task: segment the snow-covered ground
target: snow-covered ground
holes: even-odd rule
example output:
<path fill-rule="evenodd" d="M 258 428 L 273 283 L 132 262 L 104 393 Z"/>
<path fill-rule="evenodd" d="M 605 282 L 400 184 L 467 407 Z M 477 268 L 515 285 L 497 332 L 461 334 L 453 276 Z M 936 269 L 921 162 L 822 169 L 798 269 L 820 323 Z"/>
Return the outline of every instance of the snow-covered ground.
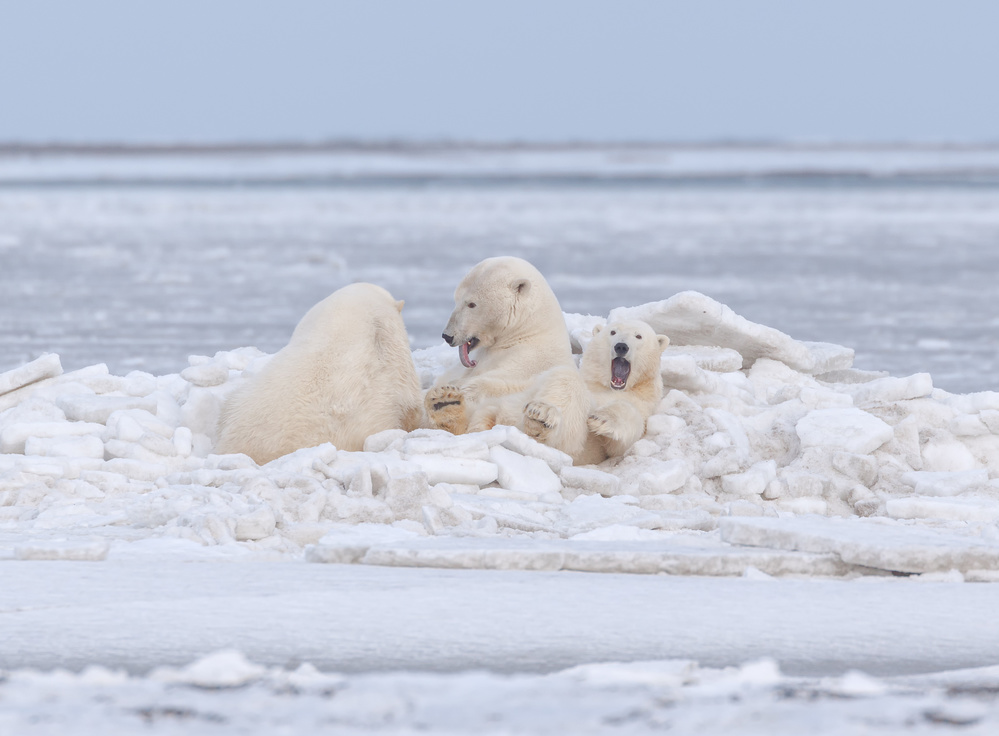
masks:
<path fill-rule="evenodd" d="M 999 201 L 996 191 L 556 190 L 191 191 L 19 190 L 0 191 L 0 276 L 5 292 L 0 339 L 7 360 L 0 384 L 0 733 L 248 732 L 641 733 L 667 729 L 691 733 L 993 733 L 999 724 L 999 585 L 999 394 L 995 390 L 997 316 L 992 297 Z M 374 280 L 402 298 L 423 385 L 458 360 L 438 339 L 455 283 L 472 263 L 499 252 L 527 256 L 550 277 L 578 349 L 609 312 L 645 319 L 673 339 L 661 362 L 666 395 L 642 439 L 624 459 L 584 468 L 508 427 L 460 437 L 427 430 L 382 432 L 356 454 L 321 445 L 258 467 L 245 456 L 212 454 L 217 409 L 227 393 L 283 343 L 304 309 L 350 279 Z"/>
<path fill-rule="evenodd" d="M 10 734 L 208 734 L 247 733 L 426 734 L 655 734 L 664 732 L 708 736 L 768 736 L 955 733 L 988 736 L 999 730 L 999 710 L 994 703 L 999 683 L 999 670 L 992 668 L 917 677 L 874 678 L 857 671 L 834 677 L 810 678 L 783 676 L 774 660 L 761 660 L 730 668 L 708 668 L 683 660 L 622 664 L 590 664 L 547 675 L 470 672 L 458 675 L 419 673 L 329 674 L 307 665 L 270 669 L 249 661 L 234 651 L 225 649 L 182 668 L 158 668 L 143 678 L 96 666 L 80 672 L 17 670 L 0 687 L 8 706 L 0 710 L 0 725 Z"/>

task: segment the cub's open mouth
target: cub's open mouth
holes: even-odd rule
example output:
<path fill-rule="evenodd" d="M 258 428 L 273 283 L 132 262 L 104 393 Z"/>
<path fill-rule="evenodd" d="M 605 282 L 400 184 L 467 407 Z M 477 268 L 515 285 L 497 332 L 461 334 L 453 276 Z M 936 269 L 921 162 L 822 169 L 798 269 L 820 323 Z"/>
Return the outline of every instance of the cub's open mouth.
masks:
<path fill-rule="evenodd" d="M 467 368 L 473 368 L 477 363 L 469 357 L 469 352 L 479 344 L 479 339 L 474 337 L 459 346 L 459 357 L 463 366 Z"/>
<path fill-rule="evenodd" d="M 621 357 L 617 357 L 612 360 L 611 371 L 611 388 L 621 390 L 625 388 L 630 374 L 631 367 L 629 361 Z"/>

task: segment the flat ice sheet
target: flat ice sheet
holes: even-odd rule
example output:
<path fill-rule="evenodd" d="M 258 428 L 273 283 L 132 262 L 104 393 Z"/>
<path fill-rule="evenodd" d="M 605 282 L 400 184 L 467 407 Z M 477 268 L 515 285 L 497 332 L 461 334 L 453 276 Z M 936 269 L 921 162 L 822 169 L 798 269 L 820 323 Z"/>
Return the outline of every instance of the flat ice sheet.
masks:
<path fill-rule="evenodd" d="M 361 672 L 389 670 L 547 672 L 588 662 L 688 658 L 707 666 L 731 666 L 762 657 L 774 657 L 788 673 L 822 675 L 860 669 L 872 674 L 905 674 L 994 664 L 999 658 L 999 628 L 993 624 L 999 601 L 999 586 L 886 578 L 861 581 L 742 579 L 523 571 L 441 570 L 290 563 L 245 563 L 175 562 L 163 559 L 138 562 L 0 562 L 5 585 L 0 596 L 0 659 L 6 668 L 80 669 L 91 663 L 142 673 L 161 665 L 182 666 L 215 649 L 236 648 L 257 663 L 276 666 L 308 661 L 323 670 Z"/>

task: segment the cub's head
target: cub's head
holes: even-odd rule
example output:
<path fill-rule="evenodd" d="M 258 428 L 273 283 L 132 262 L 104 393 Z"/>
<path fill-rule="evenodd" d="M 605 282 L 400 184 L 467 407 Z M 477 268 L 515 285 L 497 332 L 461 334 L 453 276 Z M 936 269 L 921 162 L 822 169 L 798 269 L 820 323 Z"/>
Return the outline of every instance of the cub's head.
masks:
<path fill-rule="evenodd" d="M 519 258 L 499 257 L 484 260 L 472 269 L 459 284 L 455 292 L 455 307 L 441 336 L 449 345 L 459 348 L 459 358 L 467 369 L 477 364 L 468 354 L 475 348 L 487 349 L 516 331 L 521 321 L 530 317 L 537 292 L 547 286 L 540 274 L 533 266 Z"/>
<path fill-rule="evenodd" d="M 618 390 L 625 390 L 651 379 L 658 379 L 660 372 L 660 356 L 670 340 L 666 335 L 658 335 L 647 323 L 639 321 L 623 321 L 593 328 L 593 338 L 587 347 L 582 359 L 581 368 L 584 378 L 588 382 Z"/>

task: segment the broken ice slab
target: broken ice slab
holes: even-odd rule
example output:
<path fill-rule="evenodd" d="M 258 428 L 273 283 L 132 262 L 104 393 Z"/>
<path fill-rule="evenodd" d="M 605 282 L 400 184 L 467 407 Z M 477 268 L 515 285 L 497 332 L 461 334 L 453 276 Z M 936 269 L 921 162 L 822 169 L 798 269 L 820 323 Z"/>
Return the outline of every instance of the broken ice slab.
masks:
<path fill-rule="evenodd" d="M 989 481 L 989 475 L 986 469 L 974 469 L 973 470 L 946 472 L 914 471 L 903 474 L 899 479 L 905 484 L 913 488 L 915 493 L 921 496 L 957 496 L 969 491 L 981 490 Z"/>
<path fill-rule="evenodd" d="M 703 370 L 715 372 L 731 372 L 740 370 L 743 365 L 743 359 L 740 353 L 733 349 L 714 346 L 690 345 L 675 345 L 671 344 L 663 351 L 662 358 L 667 359 L 682 356 L 693 361 L 696 366 Z"/>
<path fill-rule="evenodd" d="M 49 353 L 19 367 L 0 374 L 0 394 L 4 394 L 35 382 L 63 374 L 60 358 L 57 354 Z"/>
<path fill-rule="evenodd" d="M 666 300 L 629 308 L 618 308 L 611 311 L 608 320 L 641 320 L 647 322 L 658 333 L 668 335 L 672 346 L 701 345 L 729 348 L 738 352 L 743 358 L 743 367 L 748 367 L 758 358 L 771 358 L 805 373 L 821 373 L 851 368 L 855 351 L 845 347 L 824 343 L 809 343 L 798 341 L 776 329 L 749 321 L 726 306 L 698 292 L 686 291 L 677 294 Z"/>
<path fill-rule="evenodd" d="M 789 519 L 755 518 L 727 518 L 719 521 L 721 538 L 729 544 L 836 555 L 847 564 L 905 573 L 915 573 L 999 569 L 999 545 L 982 539 L 866 519 L 838 519 L 816 516 L 805 516 Z"/>
<path fill-rule="evenodd" d="M 457 457 L 448 457 L 441 455 L 415 455 L 406 459 L 428 475 L 429 484 L 446 483 L 484 486 L 497 480 L 498 469 L 496 464 L 488 461 Z"/>
<path fill-rule="evenodd" d="M 621 491 L 621 482 L 618 476 L 605 472 L 594 467 L 584 467 L 568 466 L 563 468 L 560 474 L 561 481 L 566 487 L 577 488 L 588 493 L 593 493 L 608 497 L 619 495 Z"/>
<path fill-rule="evenodd" d="M 498 543 L 494 540 L 464 538 L 423 540 L 406 544 L 389 544 L 372 546 L 359 561 L 363 564 L 402 567 L 425 567 L 459 569 L 531 570 L 561 570 L 563 565 L 563 554 L 555 545 L 539 544 L 533 540 L 509 539 Z"/>
<path fill-rule="evenodd" d="M 105 427 L 101 424 L 82 422 L 22 422 L 5 427 L 0 434 L 0 453 L 24 453 L 27 440 L 32 437 L 50 439 L 62 437 L 74 437 L 90 435 L 99 437 Z"/>
<path fill-rule="evenodd" d="M 961 521 L 982 524 L 999 522 L 999 501 L 977 496 L 947 497 L 917 496 L 889 499 L 886 503 L 886 512 L 889 517 L 897 519 L 929 519 L 951 521 Z"/>
<path fill-rule="evenodd" d="M 458 569 L 521 570 L 565 570 L 587 572 L 724 576 L 742 576 L 750 567 L 770 575 L 816 575 L 841 576 L 855 570 L 833 554 L 819 554 L 790 551 L 735 548 L 721 544 L 697 546 L 668 539 L 644 541 L 595 541 L 477 538 L 413 538 L 370 542 L 366 547 L 357 540 L 339 543 L 328 536 L 307 551 L 306 560 L 314 562 L 356 562 L 369 565 Z"/>
<path fill-rule="evenodd" d="M 553 472 L 547 463 L 538 458 L 522 455 L 502 446 L 497 446 L 489 450 L 489 458 L 497 466 L 498 472 L 497 482 L 501 487 L 509 490 L 529 492 L 541 496 L 545 494 L 557 493 L 562 489 L 559 477 Z"/>
<path fill-rule="evenodd" d="M 871 404 L 886 404 L 929 396 L 933 390 L 933 382 L 929 373 L 920 373 L 904 377 L 886 377 L 859 384 L 842 386 L 853 398 L 855 405 L 859 406 Z"/>
<path fill-rule="evenodd" d="M 572 464 L 572 458 L 567 454 L 555 448 L 538 442 L 517 428 L 497 426 L 487 432 L 477 433 L 483 438 L 495 432 L 502 432 L 502 446 L 521 455 L 536 458 L 545 462 L 553 472 L 557 474 L 565 467 Z"/>
<path fill-rule="evenodd" d="M 670 355 L 665 355 L 661 358 L 660 371 L 664 386 L 688 392 L 707 394 L 715 394 L 745 400 L 751 397 L 751 392 L 725 379 L 733 374 L 720 374 L 700 368 L 695 359 L 689 355 L 678 353 Z"/>
<path fill-rule="evenodd" d="M 59 408 L 63 410 L 70 421 L 78 421 L 105 424 L 114 412 L 139 409 L 154 414 L 158 408 L 155 399 L 144 397 L 122 397 L 78 395 L 62 395 L 57 398 L 56 403 Z"/>
<path fill-rule="evenodd" d="M 125 379 L 109 375 L 106 364 L 97 364 L 77 370 L 42 379 L 0 395 L 0 412 L 14 407 L 32 397 L 43 396 L 50 399 L 63 392 L 72 392 L 76 393 L 92 391 L 98 394 L 120 389 L 119 382 L 125 383 Z"/>
<path fill-rule="evenodd" d="M 97 436 L 85 434 L 80 436 L 65 436 L 49 438 L 29 437 L 25 440 L 24 455 L 77 458 L 90 458 L 103 460 L 105 456 L 105 447 L 103 441 Z"/>
<path fill-rule="evenodd" d="M 88 537 L 90 538 L 43 540 L 21 543 L 15 547 L 14 552 L 16 559 L 23 560 L 40 560 L 103 561 L 107 556 L 110 546 L 108 540 L 102 537 Z"/>
<path fill-rule="evenodd" d="M 305 552 L 306 561 L 313 562 L 347 564 L 357 563 L 371 547 L 380 544 L 409 542 L 420 537 L 415 532 L 386 525 L 369 523 L 339 524 L 324 534 L 316 544 L 307 546 Z"/>
<path fill-rule="evenodd" d="M 894 431 L 888 424 L 871 414 L 857 408 L 828 408 L 813 410 L 799 420 L 795 428 L 803 448 L 816 447 L 827 447 L 859 455 L 869 454 L 894 437 Z"/>

